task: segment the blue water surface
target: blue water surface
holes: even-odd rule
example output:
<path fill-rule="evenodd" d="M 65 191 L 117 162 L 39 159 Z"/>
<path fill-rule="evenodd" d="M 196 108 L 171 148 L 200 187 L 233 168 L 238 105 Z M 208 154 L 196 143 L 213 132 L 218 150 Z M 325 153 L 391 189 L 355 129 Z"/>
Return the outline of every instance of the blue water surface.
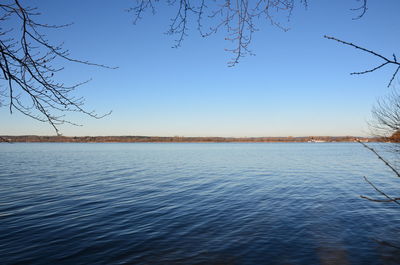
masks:
<path fill-rule="evenodd" d="M 400 229 L 400 206 L 390 203 L 379 203 L 361 199 L 359 195 L 383 199 L 363 178 L 365 176 L 378 187 L 391 195 L 400 197 L 399 180 L 373 153 L 357 143 L 110 143 L 1 143 L 0 148 L 0 264 L 396 264 L 400 261 Z M 385 156 L 393 158 L 386 150 L 385 144 L 370 144 Z"/>

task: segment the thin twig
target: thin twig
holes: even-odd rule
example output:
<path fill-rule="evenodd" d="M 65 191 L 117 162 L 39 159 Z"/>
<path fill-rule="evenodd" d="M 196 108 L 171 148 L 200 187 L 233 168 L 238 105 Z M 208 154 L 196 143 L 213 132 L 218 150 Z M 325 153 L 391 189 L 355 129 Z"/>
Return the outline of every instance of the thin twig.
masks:
<path fill-rule="evenodd" d="M 386 200 L 377 199 L 373 199 L 371 198 L 366 196 L 360 195 L 361 198 L 376 202 L 393 202 L 399 205 L 400 205 L 400 198 L 393 198 L 386 194 L 386 193 L 379 189 L 371 182 L 364 176 L 364 180 L 371 186 L 379 193 L 388 199 Z M 398 171 L 387 161 L 383 158 L 372 148 L 364 143 L 360 141 L 357 141 L 361 144 L 366 148 L 372 152 L 382 161 L 399 177 L 400 177 L 400 175 Z"/>
<path fill-rule="evenodd" d="M 364 176 L 364 180 L 370 185 L 379 193 L 389 199 L 385 200 L 373 199 L 371 198 L 366 196 L 360 195 L 361 198 L 376 202 L 393 202 L 399 205 L 400 205 L 400 201 L 399 203 L 400 198 L 393 198 L 388 195 L 384 192 L 379 189 L 371 182 Z"/>
<path fill-rule="evenodd" d="M 400 173 L 387 161 L 381 156 L 372 148 L 364 143 L 360 141 L 357 141 L 361 144 L 366 148 L 368 149 L 376 155 L 380 160 L 384 162 L 386 166 L 387 166 L 395 173 L 397 177 L 400 177 Z"/>
<path fill-rule="evenodd" d="M 3 106 L 8 106 L 11 114 L 13 110 L 17 110 L 27 116 L 42 122 L 49 123 L 59 135 L 58 126 L 65 123 L 75 124 L 65 119 L 65 113 L 72 112 L 79 112 L 94 118 L 104 117 L 84 108 L 84 99 L 74 97 L 73 92 L 87 81 L 68 86 L 61 82 L 57 81 L 58 74 L 65 67 L 58 67 L 59 60 L 104 68 L 115 68 L 104 65 L 76 59 L 71 57 L 68 50 L 64 49 L 62 44 L 53 44 L 46 38 L 45 31 L 50 30 L 58 30 L 71 24 L 67 24 L 58 26 L 36 22 L 36 18 L 39 14 L 36 9 L 22 5 L 20 0 L 9 0 L 0 2 L 0 23 L 10 19 L 13 23 L 4 23 L 4 25 L 16 25 L 15 28 L 0 27 L 0 80 L 4 82 L 7 90 L 0 94 L 0 101 L 7 101 Z"/>
<path fill-rule="evenodd" d="M 398 73 L 400 69 L 400 62 L 397 61 L 396 56 L 397 55 L 393 54 L 393 60 L 386 57 L 376 52 L 362 47 L 353 43 L 344 41 L 331 36 L 329 36 L 325 35 L 324 38 L 328 39 L 333 40 L 342 44 L 352 47 L 370 54 L 379 58 L 385 61 L 381 64 L 377 66 L 367 70 L 359 72 L 352 72 L 351 75 L 359 75 L 373 72 L 389 64 L 394 65 L 396 66 L 396 70 L 393 73 L 387 86 L 387 87 L 391 87 L 390 86 Z"/>
<path fill-rule="evenodd" d="M 224 49 L 233 54 L 233 58 L 228 62 L 228 66 L 234 66 L 239 62 L 241 58 L 247 55 L 254 55 L 250 49 L 253 33 L 257 31 L 256 20 L 261 19 L 265 19 L 273 25 L 285 31 L 289 30 L 276 18 L 283 13 L 285 18 L 289 18 L 295 5 L 296 0 L 258 0 L 254 1 L 246 0 L 239 0 L 233 1 L 229 0 L 219 1 L 207 1 L 203 0 L 199 1 L 183 0 L 166 0 L 167 4 L 176 8 L 175 14 L 171 20 L 167 34 L 176 36 L 174 48 L 179 47 L 188 34 L 191 15 L 195 17 L 197 24 L 197 29 L 202 37 L 207 37 L 217 32 L 223 28 L 226 32 L 225 40 L 233 43 L 233 47 Z M 137 0 L 135 6 L 127 10 L 133 13 L 135 23 L 142 18 L 143 13 L 147 10 L 151 10 L 154 14 L 157 0 Z M 210 25 L 208 31 L 204 29 L 203 24 L 204 17 L 208 19 Z M 300 2 L 306 9 L 309 3 L 305 0 L 300 0 Z"/>

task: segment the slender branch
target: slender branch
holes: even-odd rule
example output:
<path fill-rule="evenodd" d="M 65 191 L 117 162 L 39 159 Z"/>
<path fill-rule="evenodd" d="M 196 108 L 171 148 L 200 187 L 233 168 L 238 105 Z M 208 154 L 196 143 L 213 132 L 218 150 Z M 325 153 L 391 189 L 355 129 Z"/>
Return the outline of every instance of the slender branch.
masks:
<path fill-rule="evenodd" d="M 356 0 L 358 1 L 362 1 L 362 5 L 360 7 L 351 9 L 353 11 L 360 11 L 361 9 L 361 14 L 359 15 L 355 18 L 352 19 L 354 20 L 359 19 L 363 17 L 368 9 L 367 6 L 367 0 Z"/>
<path fill-rule="evenodd" d="M 72 95 L 78 87 L 88 82 L 87 81 L 74 84 L 69 86 L 57 80 L 58 73 L 65 67 L 55 67 L 60 59 L 66 62 L 76 63 L 111 69 L 116 68 L 70 57 L 69 51 L 63 48 L 62 44 L 57 45 L 50 42 L 46 37 L 45 32 L 49 30 L 59 30 L 72 24 L 56 25 L 38 23 L 35 19 L 39 14 L 36 9 L 25 6 L 18 0 L 7 0 L 0 3 L 0 22 L 12 19 L 11 25 L 18 25 L 14 28 L 0 27 L 0 80 L 4 82 L 8 90 L 0 94 L 0 102 L 8 102 L 4 106 L 8 106 L 11 114 L 15 109 L 27 116 L 42 122 L 49 123 L 59 135 L 58 126 L 65 123 L 78 125 L 65 119 L 65 112 L 79 112 L 94 118 L 101 118 L 110 114 L 98 115 L 93 111 L 89 111 L 84 108 L 84 98 L 77 98 Z"/>
<path fill-rule="evenodd" d="M 241 58 L 247 55 L 254 55 L 250 49 L 253 33 L 257 31 L 256 21 L 260 19 L 265 19 L 273 25 L 285 31 L 288 30 L 280 21 L 279 17 L 289 18 L 295 5 L 296 0 L 258 0 L 254 1 L 244 0 L 240 0 L 208 1 L 206 6 L 206 0 L 197 1 L 189 0 L 167 0 L 167 5 L 176 7 L 176 12 L 171 20 L 167 34 L 177 36 L 175 43 L 174 48 L 179 47 L 188 34 L 191 15 L 195 17 L 197 24 L 197 29 L 202 37 L 207 37 L 223 28 L 226 32 L 225 40 L 232 43 L 233 47 L 224 49 L 233 54 L 232 59 L 228 62 L 228 66 L 234 66 L 239 62 Z M 143 14 L 147 10 L 151 10 L 154 15 L 157 2 L 157 0 L 137 0 L 135 7 L 126 10 L 134 14 L 134 23 L 141 19 Z M 298 0 L 306 9 L 308 5 L 307 0 Z M 208 32 L 204 26 L 204 18 L 207 18 Z"/>
<path fill-rule="evenodd" d="M 393 198 L 378 188 L 364 176 L 364 180 L 371 186 L 380 194 L 387 198 L 387 200 L 377 199 L 373 199 L 369 197 L 361 195 L 360 196 L 361 198 L 376 202 L 393 202 L 399 205 L 400 205 L 400 198 Z M 375 150 L 364 143 L 360 141 L 357 141 L 361 144 L 366 148 L 375 154 L 378 158 L 379 159 L 384 162 L 386 166 L 388 166 L 399 178 L 400 176 L 400 175 L 398 171 L 387 161 L 380 156 Z"/>
<path fill-rule="evenodd" d="M 400 198 L 393 198 L 388 195 L 384 192 L 379 189 L 371 182 L 364 176 L 364 180 L 376 190 L 376 191 L 388 199 L 386 200 L 373 199 L 371 198 L 366 196 L 360 195 L 361 198 L 376 202 L 393 202 L 399 205 L 400 205 L 400 201 L 399 203 Z"/>
<path fill-rule="evenodd" d="M 344 41 L 331 36 L 329 36 L 325 35 L 324 38 L 338 42 L 345 45 L 350 46 L 356 49 L 363 51 L 379 58 L 385 61 L 381 64 L 377 66 L 367 70 L 360 72 L 352 72 L 351 75 L 359 75 L 373 72 L 389 64 L 397 66 L 396 67 L 396 69 L 392 75 L 387 87 L 390 87 L 394 79 L 398 73 L 400 69 L 400 62 L 398 62 L 395 54 L 393 54 L 393 60 L 386 57 L 376 52 L 362 47 L 353 43 Z M 366 0 L 364 4 L 366 5 Z"/>
<path fill-rule="evenodd" d="M 364 143 L 360 141 L 357 141 L 361 144 L 366 148 L 375 154 L 378 158 L 379 159 L 384 162 L 386 166 L 387 166 L 394 172 L 397 177 L 400 177 L 400 173 L 387 161 L 381 156 L 372 148 Z"/>

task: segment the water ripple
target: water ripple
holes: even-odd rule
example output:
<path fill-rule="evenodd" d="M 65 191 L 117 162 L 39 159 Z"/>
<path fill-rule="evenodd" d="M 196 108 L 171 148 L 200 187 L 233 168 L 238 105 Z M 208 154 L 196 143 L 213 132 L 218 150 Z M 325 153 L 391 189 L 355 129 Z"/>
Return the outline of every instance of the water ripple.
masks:
<path fill-rule="evenodd" d="M 378 242 L 400 243 L 399 208 L 390 204 L 378 204 L 360 199 L 359 195 L 377 196 L 362 177 L 367 176 L 386 191 L 396 194 L 398 183 L 389 170 L 367 150 L 358 144 L 236 144 L 0 144 L 0 264 L 246 264 L 394 264 L 400 261 L 400 253 L 389 246 Z"/>

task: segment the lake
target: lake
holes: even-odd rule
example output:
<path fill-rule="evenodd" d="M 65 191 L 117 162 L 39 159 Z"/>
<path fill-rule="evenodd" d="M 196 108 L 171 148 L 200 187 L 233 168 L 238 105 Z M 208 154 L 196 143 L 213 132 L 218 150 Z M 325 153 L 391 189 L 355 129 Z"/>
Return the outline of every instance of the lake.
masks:
<path fill-rule="evenodd" d="M 0 148 L 0 264 L 398 264 L 400 260 L 400 249 L 389 245 L 400 246 L 400 207 L 392 203 L 379 203 L 361 199 L 360 195 L 382 199 L 362 177 L 367 176 L 370 181 L 389 194 L 399 197 L 399 180 L 373 153 L 357 143 L 103 143 L 1 143 Z M 395 159 L 392 153 L 387 152 L 387 144 L 370 144 L 385 156 Z"/>

